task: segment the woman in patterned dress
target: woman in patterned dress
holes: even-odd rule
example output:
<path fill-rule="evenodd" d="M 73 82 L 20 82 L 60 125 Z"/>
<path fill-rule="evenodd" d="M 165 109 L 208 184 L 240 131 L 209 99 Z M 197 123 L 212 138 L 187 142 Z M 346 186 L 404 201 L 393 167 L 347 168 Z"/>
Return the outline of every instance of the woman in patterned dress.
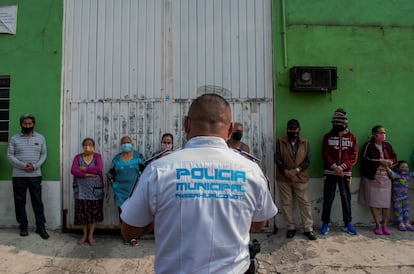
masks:
<path fill-rule="evenodd" d="M 101 154 L 94 152 L 95 142 L 92 138 L 85 138 L 82 143 L 83 153 L 77 154 L 73 161 L 71 172 L 74 177 L 74 181 L 73 186 L 75 202 L 75 210 L 74 225 L 82 225 L 83 236 L 78 242 L 79 246 L 86 241 L 92 246 L 96 245 L 96 242 L 94 238 L 94 232 L 97 222 L 103 221 L 103 199 L 104 195 L 103 190 L 103 185 L 102 170 L 103 166 Z"/>

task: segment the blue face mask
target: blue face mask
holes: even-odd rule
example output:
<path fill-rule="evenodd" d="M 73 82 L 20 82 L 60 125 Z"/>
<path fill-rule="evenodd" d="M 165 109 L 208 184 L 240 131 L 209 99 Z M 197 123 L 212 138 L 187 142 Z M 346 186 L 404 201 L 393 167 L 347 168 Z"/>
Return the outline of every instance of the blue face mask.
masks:
<path fill-rule="evenodd" d="M 132 144 L 128 143 L 124 143 L 126 144 L 122 144 L 121 147 L 121 151 L 124 152 L 128 152 L 132 150 Z"/>

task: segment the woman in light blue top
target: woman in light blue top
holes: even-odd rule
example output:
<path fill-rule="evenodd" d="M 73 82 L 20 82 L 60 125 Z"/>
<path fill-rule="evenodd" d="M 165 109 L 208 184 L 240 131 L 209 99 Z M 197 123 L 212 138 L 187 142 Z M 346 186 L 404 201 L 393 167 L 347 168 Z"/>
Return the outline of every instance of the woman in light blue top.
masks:
<path fill-rule="evenodd" d="M 118 208 L 120 214 L 121 212 L 121 206 L 128 197 L 133 190 L 135 184 L 144 168 L 144 160 L 142 154 L 138 150 L 134 150 L 133 147 L 131 138 L 128 136 L 124 136 L 121 140 L 121 152 L 114 157 L 112 161 L 111 167 L 107 175 L 108 180 L 112 186 L 114 192 L 115 204 Z M 128 243 L 134 246 L 138 243 L 135 239 L 132 239 L 136 241 Z"/>

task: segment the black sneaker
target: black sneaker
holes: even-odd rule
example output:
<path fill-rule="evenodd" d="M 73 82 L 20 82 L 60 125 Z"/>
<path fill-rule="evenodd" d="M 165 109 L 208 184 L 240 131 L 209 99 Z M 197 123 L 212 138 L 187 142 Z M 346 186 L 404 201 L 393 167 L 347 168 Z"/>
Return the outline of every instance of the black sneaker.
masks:
<path fill-rule="evenodd" d="M 317 239 L 316 236 L 313 231 L 307 231 L 309 232 L 304 232 L 304 235 L 310 240 L 315 240 Z"/>
<path fill-rule="evenodd" d="M 41 229 L 36 229 L 36 231 L 35 232 L 40 235 L 41 238 L 46 240 L 47 239 L 50 237 L 46 230 L 43 228 Z"/>
<path fill-rule="evenodd" d="M 293 238 L 295 236 L 296 230 L 294 229 L 290 230 L 287 230 L 286 238 Z"/>
<path fill-rule="evenodd" d="M 20 236 L 24 237 L 27 236 L 28 236 L 28 232 L 27 228 L 24 228 L 20 229 Z"/>

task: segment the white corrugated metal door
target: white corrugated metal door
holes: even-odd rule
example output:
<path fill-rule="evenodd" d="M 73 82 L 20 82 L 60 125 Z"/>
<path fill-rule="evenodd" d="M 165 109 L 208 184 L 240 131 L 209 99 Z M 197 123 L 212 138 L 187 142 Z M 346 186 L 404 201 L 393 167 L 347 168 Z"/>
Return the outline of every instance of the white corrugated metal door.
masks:
<path fill-rule="evenodd" d="M 262 160 L 262 167 L 273 183 L 273 92 L 272 69 L 271 0 L 159 0 L 65 0 L 64 11 L 64 60 L 62 137 L 63 208 L 67 210 L 67 227 L 73 226 L 73 202 L 70 169 L 73 156 L 81 151 L 81 142 L 87 136 L 96 140 L 96 150 L 103 155 L 106 173 L 113 156 L 118 152 L 120 138 L 125 135 L 131 136 L 137 148 L 147 157 L 158 149 L 160 136 L 163 132 L 171 132 L 175 138 L 175 147 L 181 147 L 185 142 L 182 129 L 182 120 L 192 99 L 207 90 L 219 93 L 228 99 L 232 106 L 234 120 L 243 123 L 245 130 L 243 141 L 250 145 L 252 153 Z M 112 192 L 108 186 L 105 201 L 104 222 L 99 225 L 109 228 L 119 225 L 118 213 L 113 203 Z"/>

